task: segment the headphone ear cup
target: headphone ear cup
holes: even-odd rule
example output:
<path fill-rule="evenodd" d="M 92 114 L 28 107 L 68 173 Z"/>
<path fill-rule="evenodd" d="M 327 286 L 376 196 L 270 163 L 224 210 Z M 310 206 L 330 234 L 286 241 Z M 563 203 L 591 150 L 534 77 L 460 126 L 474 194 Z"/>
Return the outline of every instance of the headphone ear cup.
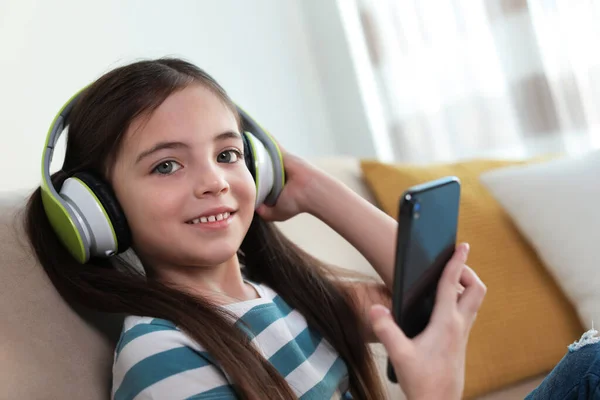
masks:
<path fill-rule="evenodd" d="M 283 187 L 284 173 L 280 161 L 279 154 L 274 158 L 272 153 L 269 152 L 269 148 L 260 140 L 250 132 L 245 132 L 251 151 L 252 159 L 250 162 L 253 166 L 254 170 L 254 177 L 257 191 L 257 195 L 255 207 L 257 207 L 264 203 L 268 205 L 274 205 Z"/>
<path fill-rule="evenodd" d="M 79 263 L 84 264 L 89 259 L 90 247 L 90 235 L 86 225 L 78 209 L 73 206 L 68 197 L 62 196 L 51 185 L 50 187 L 42 185 L 41 190 L 41 195 L 45 213 L 52 228 L 64 246 L 69 252 Z M 62 187 L 69 186 L 69 178 L 63 181 Z M 77 185 L 81 186 L 78 182 Z"/>
<path fill-rule="evenodd" d="M 248 144 L 251 150 L 252 160 L 250 162 L 254 167 L 254 174 L 257 187 L 257 201 L 261 201 L 257 205 L 264 203 L 271 206 L 275 204 L 285 184 L 285 170 L 283 164 L 283 158 L 278 145 L 266 131 L 256 122 L 241 108 L 237 105 L 237 110 L 242 120 L 243 130 L 248 140 Z"/>
<path fill-rule="evenodd" d="M 124 213 L 115 196 L 113 191 L 108 184 L 101 179 L 88 172 L 79 172 L 73 175 L 73 178 L 78 179 L 86 185 L 91 192 L 95 195 L 106 214 L 108 218 L 108 222 L 112 228 L 116 239 L 116 252 L 121 253 L 127 250 L 131 244 L 131 233 Z M 88 221 L 93 231 L 94 227 L 92 221 Z"/>

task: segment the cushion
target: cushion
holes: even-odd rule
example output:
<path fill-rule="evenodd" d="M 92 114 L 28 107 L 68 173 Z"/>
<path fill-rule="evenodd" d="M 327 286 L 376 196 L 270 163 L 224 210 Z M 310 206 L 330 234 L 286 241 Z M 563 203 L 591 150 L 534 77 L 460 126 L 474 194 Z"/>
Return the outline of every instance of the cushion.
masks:
<path fill-rule="evenodd" d="M 397 217 L 398 202 L 404 190 L 411 186 L 442 177 L 452 175 L 458 176 L 462 182 L 458 235 L 458 242 L 466 241 L 472 245 L 468 263 L 478 274 L 488 288 L 488 292 L 471 332 L 467 350 L 466 369 L 465 398 L 471 398 L 497 390 L 505 386 L 549 371 L 564 355 L 568 345 L 580 337 L 582 329 L 572 306 L 543 265 L 534 250 L 522 236 L 502 208 L 479 182 L 479 176 L 482 172 L 512 165 L 521 165 L 526 161 L 502 160 L 472 160 L 447 164 L 425 165 L 408 165 L 383 163 L 373 160 L 362 160 L 361 167 L 366 182 L 372 191 L 380 207 L 391 216 Z"/>
<path fill-rule="evenodd" d="M 43 270 L 34 257 L 24 234 L 20 209 L 24 201 L 21 194 L 12 196 L 5 194 L 0 197 L 0 314 L 2 318 L 2 328 L 0 332 L 0 384 L 3 398 L 18 399 L 109 399 L 114 334 L 120 329 L 120 321 L 84 310 L 71 308 L 57 293 Z"/>
<path fill-rule="evenodd" d="M 600 225 L 600 186 L 597 181 L 600 174 L 600 151 L 594 151 L 577 157 L 571 156 L 534 165 L 525 165 L 499 169 L 482 175 L 481 180 L 511 217 L 516 225 L 536 250 L 548 269 L 574 305 L 584 326 L 590 329 L 594 321 L 596 327 L 600 325 L 600 262 L 596 251 L 599 243 L 598 229 Z"/>

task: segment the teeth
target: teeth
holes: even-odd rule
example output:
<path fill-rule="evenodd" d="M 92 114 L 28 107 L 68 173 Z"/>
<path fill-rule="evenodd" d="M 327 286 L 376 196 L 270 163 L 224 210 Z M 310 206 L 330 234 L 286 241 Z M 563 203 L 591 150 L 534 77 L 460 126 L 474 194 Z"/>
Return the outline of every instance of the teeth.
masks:
<path fill-rule="evenodd" d="M 226 213 L 221 213 L 216 215 L 212 215 L 207 217 L 205 216 L 198 218 L 194 219 L 189 223 L 191 224 L 204 223 L 210 222 L 221 221 L 226 219 L 229 218 L 230 214 L 229 212 L 224 212 Z"/>

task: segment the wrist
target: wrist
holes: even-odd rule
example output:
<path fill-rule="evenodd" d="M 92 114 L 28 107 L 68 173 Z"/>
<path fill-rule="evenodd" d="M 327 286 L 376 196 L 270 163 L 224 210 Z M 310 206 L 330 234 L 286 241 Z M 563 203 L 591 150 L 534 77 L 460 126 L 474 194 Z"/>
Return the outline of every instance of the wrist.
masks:
<path fill-rule="evenodd" d="M 321 170 L 315 169 L 311 174 L 305 189 L 305 193 L 302 207 L 303 211 L 308 213 L 321 220 L 327 210 L 331 210 L 333 199 L 338 197 L 339 185 L 343 185 L 333 177 Z"/>

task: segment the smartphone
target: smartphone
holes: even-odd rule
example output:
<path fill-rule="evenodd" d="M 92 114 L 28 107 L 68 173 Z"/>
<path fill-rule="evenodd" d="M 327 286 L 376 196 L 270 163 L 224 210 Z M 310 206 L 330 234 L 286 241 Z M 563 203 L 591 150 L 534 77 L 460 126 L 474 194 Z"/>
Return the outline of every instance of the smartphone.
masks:
<path fill-rule="evenodd" d="M 413 338 L 423 331 L 427 326 L 434 307 L 438 283 L 444 268 L 455 251 L 458 223 L 460 196 L 460 180 L 454 176 L 448 176 L 409 188 L 404 193 L 399 202 L 397 242 L 392 301 L 392 313 L 395 320 L 407 337 Z M 397 377 L 388 358 L 388 379 L 397 384 Z"/>

